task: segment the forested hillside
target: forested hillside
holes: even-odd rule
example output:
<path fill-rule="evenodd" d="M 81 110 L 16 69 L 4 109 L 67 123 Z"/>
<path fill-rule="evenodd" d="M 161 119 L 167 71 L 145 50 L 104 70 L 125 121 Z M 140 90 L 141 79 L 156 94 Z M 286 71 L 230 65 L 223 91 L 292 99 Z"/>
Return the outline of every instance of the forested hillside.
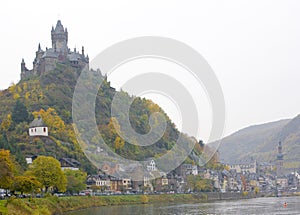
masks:
<path fill-rule="evenodd" d="M 26 167 L 25 156 L 36 155 L 50 155 L 58 159 L 64 157 L 77 159 L 81 163 L 81 167 L 89 173 L 95 172 L 95 168 L 87 159 L 81 149 L 76 139 L 72 123 L 72 99 L 77 79 L 79 75 L 78 71 L 71 67 L 65 64 L 57 64 L 56 69 L 41 75 L 13 84 L 7 89 L 0 92 L 0 121 L 1 125 L 0 144 L 0 148 L 9 149 L 16 159 L 24 168 Z M 116 91 L 110 85 L 105 76 L 102 76 L 104 82 L 98 92 L 96 102 L 96 117 L 98 128 L 104 140 L 115 152 L 120 154 L 124 157 L 140 160 L 160 154 L 164 153 L 174 145 L 180 133 L 161 108 L 150 100 L 134 97 L 134 101 L 130 110 L 130 122 L 134 129 L 143 135 L 149 131 L 149 116 L 155 112 L 160 112 L 166 116 L 167 120 L 167 128 L 162 138 L 153 145 L 144 147 L 131 144 L 123 141 L 118 135 L 113 125 L 114 118 L 110 116 L 111 108 L 111 102 Z M 29 123 L 40 114 L 45 123 L 49 128 L 49 137 L 29 137 L 28 133 Z M 197 143 L 193 155 L 200 154 L 203 146 Z M 122 96 L 122 100 L 127 101 L 132 97 L 125 92 L 121 92 Z M 185 162 L 195 163 L 190 157 Z"/>

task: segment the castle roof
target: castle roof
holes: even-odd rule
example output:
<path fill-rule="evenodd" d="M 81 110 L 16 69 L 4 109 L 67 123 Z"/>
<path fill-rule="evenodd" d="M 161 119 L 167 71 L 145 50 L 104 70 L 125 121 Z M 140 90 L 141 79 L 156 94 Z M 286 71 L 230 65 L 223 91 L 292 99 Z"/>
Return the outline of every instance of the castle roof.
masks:
<path fill-rule="evenodd" d="M 69 60 L 72 61 L 78 61 L 78 60 L 80 57 L 81 56 L 77 53 L 73 52 L 69 55 Z"/>
<path fill-rule="evenodd" d="M 58 20 L 54 31 L 57 33 L 61 33 L 65 31 L 64 30 L 63 25 L 62 25 L 60 20 Z"/>
<path fill-rule="evenodd" d="M 39 114 L 38 118 L 36 118 L 30 123 L 29 128 L 38 127 L 46 127 L 46 126 L 43 121 L 40 115 Z"/>
<path fill-rule="evenodd" d="M 43 54 L 42 58 L 58 58 L 58 54 L 59 56 L 58 52 L 53 52 L 55 51 L 51 48 L 49 48 L 49 50 L 48 48 L 44 54 Z"/>

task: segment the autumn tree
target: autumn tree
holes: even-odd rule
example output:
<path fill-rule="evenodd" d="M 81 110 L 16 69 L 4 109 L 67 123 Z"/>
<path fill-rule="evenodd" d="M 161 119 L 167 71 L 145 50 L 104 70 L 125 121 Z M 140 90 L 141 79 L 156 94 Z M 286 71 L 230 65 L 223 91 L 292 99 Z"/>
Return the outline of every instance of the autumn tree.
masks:
<path fill-rule="evenodd" d="M 43 156 L 39 156 L 38 158 L 34 160 L 27 174 L 35 176 L 45 190 L 47 192 L 50 187 L 51 187 L 56 190 L 63 192 L 66 190 L 66 182 L 67 184 L 66 178 L 63 171 L 62 170 L 59 161 L 52 157 Z"/>
<path fill-rule="evenodd" d="M 114 146 L 117 151 L 121 151 L 119 150 L 122 149 L 125 143 L 123 139 L 122 139 L 118 136 L 117 136 L 114 142 Z"/>
<path fill-rule="evenodd" d="M 36 177 L 32 176 L 16 176 L 14 179 L 11 189 L 11 191 L 16 191 L 21 192 L 21 194 L 25 193 L 29 193 L 36 192 L 42 187 L 41 183 L 38 181 Z"/>
<path fill-rule="evenodd" d="M 11 114 L 8 114 L 3 120 L 1 124 L 1 129 L 6 132 L 9 128 L 11 126 L 12 120 Z"/>
<path fill-rule="evenodd" d="M 11 157 L 10 152 L 11 151 L 5 150 L 0 150 L 0 187 L 4 189 L 9 189 L 11 186 L 13 182 L 13 178 L 15 169 L 15 165 Z"/>
<path fill-rule="evenodd" d="M 86 189 L 86 180 L 87 174 L 84 172 L 80 170 L 73 170 L 67 169 L 63 171 L 66 177 L 67 181 L 67 185 L 66 190 L 71 193 L 71 194 L 80 192 L 82 190 Z"/>
<path fill-rule="evenodd" d="M 212 191 L 213 189 L 212 181 L 208 179 L 204 179 L 199 176 L 189 175 L 187 178 L 187 183 L 190 189 L 197 192 L 204 191 Z"/>
<path fill-rule="evenodd" d="M 40 114 L 44 122 L 49 128 L 49 131 L 50 129 L 52 135 L 60 139 L 64 139 L 67 135 L 66 128 L 66 126 L 63 120 L 60 118 L 55 109 L 51 108 L 48 108 L 45 112 L 44 108 L 37 112 L 38 111 L 36 111 L 32 113 L 36 119 Z"/>

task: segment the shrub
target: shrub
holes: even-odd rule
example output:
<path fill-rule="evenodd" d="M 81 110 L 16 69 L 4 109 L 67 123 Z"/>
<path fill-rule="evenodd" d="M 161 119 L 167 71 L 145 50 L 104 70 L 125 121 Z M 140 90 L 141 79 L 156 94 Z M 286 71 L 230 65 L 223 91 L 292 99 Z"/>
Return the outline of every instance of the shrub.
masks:
<path fill-rule="evenodd" d="M 246 191 L 245 191 L 241 194 L 243 194 L 243 198 L 244 197 L 248 196 L 248 192 Z"/>
<path fill-rule="evenodd" d="M 149 202 L 149 197 L 145 195 L 142 195 L 141 197 L 141 201 L 144 205 L 145 204 Z"/>

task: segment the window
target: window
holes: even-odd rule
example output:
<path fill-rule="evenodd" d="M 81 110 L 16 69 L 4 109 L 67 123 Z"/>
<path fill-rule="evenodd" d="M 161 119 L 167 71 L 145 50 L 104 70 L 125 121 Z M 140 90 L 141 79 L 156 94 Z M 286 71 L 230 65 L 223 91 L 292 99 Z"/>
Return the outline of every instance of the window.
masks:
<path fill-rule="evenodd" d="M 44 133 L 46 133 L 46 128 L 44 126 L 43 131 L 44 129 Z"/>

